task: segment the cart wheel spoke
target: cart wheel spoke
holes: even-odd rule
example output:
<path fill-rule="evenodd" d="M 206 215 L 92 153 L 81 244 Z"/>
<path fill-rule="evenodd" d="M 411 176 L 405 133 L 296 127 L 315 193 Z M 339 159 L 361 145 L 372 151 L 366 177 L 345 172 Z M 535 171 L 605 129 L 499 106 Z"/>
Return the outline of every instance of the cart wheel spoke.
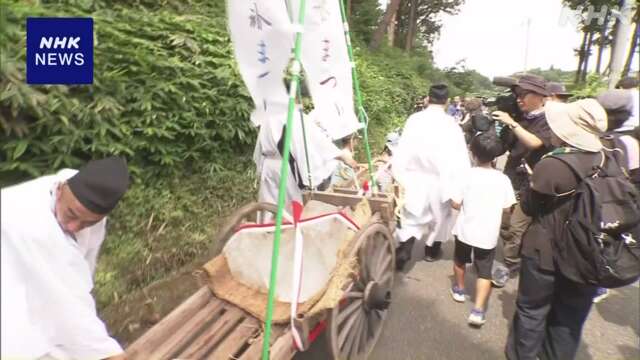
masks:
<path fill-rule="evenodd" d="M 378 282 L 382 285 L 387 285 L 392 276 L 392 272 L 386 272 L 380 277 Z"/>
<path fill-rule="evenodd" d="M 337 320 L 337 324 L 338 326 L 346 319 L 357 309 L 362 306 L 362 302 L 364 302 L 360 299 L 356 299 L 351 303 L 338 314 Z"/>
<path fill-rule="evenodd" d="M 345 298 L 362 299 L 364 295 L 365 294 L 361 291 L 356 291 L 352 290 L 344 295 L 344 299 Z"/>
<path fill-rule="evenodd" d="M 372 311 L 371 311 L 368 317 L 368 325 L 371 330 L 372 336 L 374 336 L 378 330 L 379 326 L 381 325 L 382 317 L 382 312 L 379 310 L 374 310 Z"/>
<path fill-rule="evenodd" d="M 338 344 L 339 349 L 343 349 L 345 344 L 345 340 L 347 340 L 347 338 L 351 338 L 351 342 L 353 342 L 353 338 L 355 335 L 352 330 L 358 323 L 363 315 L 363 311 L 357 311 L 349 319 L 345 324 L 343 328 L 339 331 Z"/>
<path fill-rule="evenodd" d="M 383 261 L 385 258 L 386 250 L 387 250 L 384 242 L 380 241 L 381 245 L 377 250 L 377 252 L 374 259 L 370 262 L 371 270 L 370 268 L 372 275 L 373 273 L 373 279 L 369 279 L 371 280 L 375 280 L 378 276 L 376 275 L 382 265 Z"/>
<path fill-rule="evenodd" d="M 360 232 L 356 240 L 356 245 L 350 254 L 358 261 L 359 274 L 353 278 L 353 285 L 343 296 L 343 306 L 334 308 L 329 319 L 329 330 L 328 339 L 332 357 L 338 359 L 362 359 L 367 357 L 374 347 L 380 335 L 387 310 L 379 309 L 382 299 L 378 299 L 391 289 L 393 282 L 393 239 L 388 229 L 382 223 L 371 223 Z"/>
<path fill-rule="evenodd" d="M 363 249 L 360 259 L 361 269 L 362 274 L 365 284 L 370 281 L 373 273 L 370 268 L 369 265 L 371 261 L 373 253 L 375 252 L 373 241 L 365 241 Z"/>
<path fill-rule="evenodd" d="M 362 336 L 360 339 L 360 343 L 358 346 L 359 351 L 365 351 L 366 349 L 366 344 L 368 343 L 369 339 L 369 333 L 370 329 L 368 317 L 368 314 L 365 314 L 366 316 L 364 320 L 364 325 L 362 331 Z"/>
<path fill-rule="evenodd" d="M 375 280 L 375 275 L 377 267 L 377 263 L 382 260 L 379 259 L 384 255 L 384 244 L 385 242 L 381 234 L 377 233 L 369 237 L 367 243 L 369 247 L 373 249 L 370 253 L 370 257 L 365 260 L 365 263 L 367 278 L 366 277 L 367 282 Z"/>
<path fill-rule="evenodd" d="M 346 358 L 350 359 L 351 358 L 358 353 L 357 347 L 362 331 L 364 325 L 366 321 L 366 317 L 362 309 L 357 316 L 357 319 L 355 323 L 348 336 L 348 339 L 342 351 Z"/>
<path fill-rule="evenodd" d="M 374 279 L 378 280 L 379 279 L 381 279 L 381 277 L 385 271 L 387 271 L 392 261 L 392 258 L 390 254 L 386 254 L 386 251 L 385 254 L 385 259 L 383 263 L 380 267 L 376 268 L 376 272 L 374 275 Z M 379 283 L 383 281 L 379 280 Z"/>

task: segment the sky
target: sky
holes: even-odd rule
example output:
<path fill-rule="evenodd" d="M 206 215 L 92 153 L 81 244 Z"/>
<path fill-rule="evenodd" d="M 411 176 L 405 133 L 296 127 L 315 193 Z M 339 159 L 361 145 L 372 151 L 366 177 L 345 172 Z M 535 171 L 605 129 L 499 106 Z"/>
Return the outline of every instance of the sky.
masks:
<path fill-rule="evenodd" d="M 509 75 L 526 69 L 539 68 L 547 69 L 551 66 L 565 70 L 574 70 L 578 64 L 573 49 L 580 45 L 582 34 L 570 22 L 562 21 L 562 0 L 466 0 L 457 16 L 441 15 L 443 26 L 440 37 L 434 45 L 434 60 L 439 68 L 452 66 L 459 60 L 466 59 L 466 64 L 469 69 L 473 69 L 488 77 Z M 525 52 L 527 41 L 527 19 L 530 19 L 528 56 L 525 65 Z M 595 67 L 595 56 L 591 55 L 590 68 Z M 605 51 L 604 65 L 608 60 L 608 51 Z M 637 69 L 638 55 L 633 63 Z"/>

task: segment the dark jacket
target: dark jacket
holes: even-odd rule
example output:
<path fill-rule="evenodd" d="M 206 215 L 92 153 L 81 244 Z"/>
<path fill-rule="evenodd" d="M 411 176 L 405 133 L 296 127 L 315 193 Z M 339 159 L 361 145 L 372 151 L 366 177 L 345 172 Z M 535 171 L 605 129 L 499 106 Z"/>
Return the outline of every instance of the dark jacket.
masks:
<path fill-rule="evenodd" d="M 543 155 L 553 150 L 551 139 L 552 133 L 547 123 L 544 111 L 533 115 L 526 115 L 523 121 L 520 123 L 523 128 L 535 135 L 543 142 L 543 146 L 534 150 L 530 150 L 517 140 L 510 146 L 510 152 L 505 165 L 504 172 L 511 180 L 516 191 L 522 191 L 528 182 L 528 177 L 525 171 L 519 171 L 518 168 L 521 164 L 523 160 L 533 169 Z"/>

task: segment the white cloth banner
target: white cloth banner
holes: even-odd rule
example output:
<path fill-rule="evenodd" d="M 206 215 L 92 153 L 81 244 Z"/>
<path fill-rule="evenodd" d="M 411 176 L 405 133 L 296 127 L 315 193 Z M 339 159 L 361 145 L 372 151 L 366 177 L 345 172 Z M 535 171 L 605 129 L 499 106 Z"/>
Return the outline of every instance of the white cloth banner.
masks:
<path fill-rule="evenodd" d="M 283 78 L 292 52 L 293 44 L 293 30 L 284 1 L 257 0 L 251 1 L 237 1 L 227 0 L 229 32 L 233 43 L 236 60 L 242 77 L 247 87 L 256 107 L 251 116 L 251 121 L 255 126 L 259 126 L 268 114 L 286 117 L 288 104 L 288 94 Z"/>
<path fill-rule="evenodd" d="M 339 0 L 312 0 L 306 2 L 306 9 L 302 47 L 302 63 L 306 75 L 307 85 L 312 96 L 315 108 L 314 112 L 321 125 L 334 140 L 348 135 L 358 129 L 360 125 L 354 111 L 351 66 L 348 56 L 340 11 Z M 291 0 L 292 13 L 296 19 L 299 9 L 299 1 Z"/>

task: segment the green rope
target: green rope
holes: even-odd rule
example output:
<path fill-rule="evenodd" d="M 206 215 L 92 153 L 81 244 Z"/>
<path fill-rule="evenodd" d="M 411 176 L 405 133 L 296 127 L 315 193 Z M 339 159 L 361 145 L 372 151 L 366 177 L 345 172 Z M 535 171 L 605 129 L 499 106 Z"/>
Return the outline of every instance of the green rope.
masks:
<path fill-rule="evenodd" d="M 301 58 L 301 50 L 302 32 L 297 32 L 295 36 L 294 59 L 291 69 L 292 77 L 289 90 L 289 99 L 288 110 L 281 166 L 278 199 L 278 207 L 276 217 L 276 226 L 272 252 L 270 277 L 265 328 L 262 351 L 262 360 L 269 360 L 271 330 L 275 297 L 275 292 L 277 280 L 277 272 L 281 235 L 281 231 L 289 166 L 288 163 L 289 159 L 292 128 L 292 122 L 295 111 L 295 99 L 300 80 Z M 298 22 L 301 27 L 304 23 L 305 7 L 305 0 L 300 0 L 300 5 L 298 17 Z"/>
<path fill-rule="evenodd" d="M 349 60 L 351 64 L 353 81 L 359 120 L 364 126 L 363 134 L 368 166 L 368 171 L 371 182 L 371 189 L 376 189 L 376 185 L 373 168 L 372 158 L 368 138 L 368 117 L 364 109 L 359 84 L 350 37 L 349 27 L 347 22 L 344 1 L 340 0 L 340 7 L 345 39 L 347 45 Z"/>

